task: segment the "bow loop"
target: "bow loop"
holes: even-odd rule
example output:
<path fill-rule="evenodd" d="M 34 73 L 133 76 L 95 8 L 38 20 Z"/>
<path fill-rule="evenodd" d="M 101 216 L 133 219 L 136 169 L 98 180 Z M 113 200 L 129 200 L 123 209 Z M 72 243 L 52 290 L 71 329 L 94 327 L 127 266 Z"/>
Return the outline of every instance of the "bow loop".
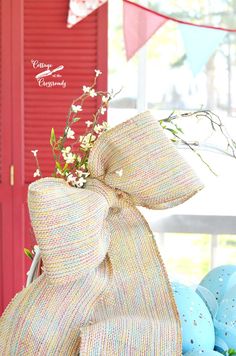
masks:
<path fill-rule="evenodd" d="M 109 205 L 105 197 L 97 192 L 91 192 L 90 190 L 71 187 L 65 180 L 59 178 L 48 177 L 37 180 L 29 185 L 28 194 L 28 203 L 30 216 L 36 239 L 41 251 L 45 272 L 49 283 L 56 285 L 63 284 L 77 279 L 86 274 L 98 266 L 103 260 L 107 252 L 110 240 L 110 236 L 106 220 L 109 209 Z"/>
<path fill-rule="evenodd" d="M 165 134 L 158 121 L 147 111 L 136 116 L 118 125 L 102 134 L 95 143 L 90 153 L 88 165 L 88 168 L 92 177 L 100 179 L 107 185 L 113 189 L 117 189 L 129 195 L 134 204 L 154 209 L 165 209 L 182 203 L 204 187 L 203 185 L 191 167 L 180 154 L 173 144 Z"/>

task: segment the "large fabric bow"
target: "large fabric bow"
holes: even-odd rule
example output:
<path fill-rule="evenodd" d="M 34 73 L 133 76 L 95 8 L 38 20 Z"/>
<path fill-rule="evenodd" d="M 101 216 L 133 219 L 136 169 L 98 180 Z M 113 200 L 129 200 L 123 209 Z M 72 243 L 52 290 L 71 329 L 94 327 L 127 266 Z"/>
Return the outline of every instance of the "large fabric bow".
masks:
<path fill-rule="evenodd" d="M 4 313 L 0 326 L 0 339 L 5 339 L 1 351 L 11 351 L 13 342 L 21 337 L 21 344 L 14 349 L 19 352 L 27 348 L 34 352 L 59 352 L 71 355 L 102 355 L 156 355 L 165 356 L 182 354 L 181 330 L 179 317 L 166 270 L 149 226 L 136 206 L 142 206 L 152 209 L 166 209 L 182 203 L 204 187 L 192 169 L 179 153 L 172 142 L 167 138 L 157 120 L 147 111 L 118 125 L 101 135 L 96 142 L 90 154 L 88 168 L 90 173 L 85 189 L 71 187 L 62 179 L 46 177 L 40 179 L 29 186 L 28 201 L 31 220 L 37 241 L 41 251 L 45 272 L 15 297 Z M 17 319 L 30 312 L 30 321 L 24 326 L 24 337 L 17 329 Z M 36 334 L 41 324 L 40 335 Z"/>

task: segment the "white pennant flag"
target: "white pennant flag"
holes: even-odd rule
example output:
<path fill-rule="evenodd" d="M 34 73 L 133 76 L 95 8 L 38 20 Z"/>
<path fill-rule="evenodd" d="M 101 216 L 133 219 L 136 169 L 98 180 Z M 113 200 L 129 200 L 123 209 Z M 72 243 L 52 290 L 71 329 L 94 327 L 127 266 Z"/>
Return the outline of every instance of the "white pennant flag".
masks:
<path fill-rule="evenodd" d="M 70 0 L 67 21 L 67 27 L 70 28 L 82 20 L 103 4 L 107 2 L 107 0 L 89 0 L 83 1 L 85 0 Z"/>

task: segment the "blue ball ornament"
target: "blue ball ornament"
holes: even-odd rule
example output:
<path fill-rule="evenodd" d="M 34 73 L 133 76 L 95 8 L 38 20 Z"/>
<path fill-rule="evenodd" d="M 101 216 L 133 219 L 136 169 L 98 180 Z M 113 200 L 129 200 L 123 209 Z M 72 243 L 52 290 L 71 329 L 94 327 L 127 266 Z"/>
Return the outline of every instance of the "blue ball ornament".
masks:
<path fill-rule="evenodd" d="M 229 348 L 236 349 L 236 285 L 230 289 L 224 296 L 219 306 L 219 308 L 214 321 L 216 332 L 217 337 L 221 338 L 228 346 Z"/>
<path fill-rule="evenodd" d="M 196 292 L 201 298 L 204 302 L 208 308 L 209 311 L 213 320 L 216 315 L 218 310 L 218 304 L 216 300 L 214 295 L 206 288 L 200 285 L 197 286 Z"/>
<path fill-rule="evenodd" d="M 184 354 L 184 356 L 202 356 L 200 355 L 207 356 L 222 356 L 222 354 L 216 351 L 208 350 L 200 350 L 198 351 L 191 351 Z"/>
<path fill-rule="evenodd" d="M 182 352 L 185 353 L 189 351 L 212 350 L 214 349 L 215 341 L 215 336 L 214 327 L 210 312 L 204 302 L 198 294 L 190 287 L 174 282 L 172 286 L 176 303 L 180 318 L 181 322 L 182 336 L 182 345 L 183 347 Z"/>
<path fill-rule="evenodd" d="M 200 285 L 206 288 L 214 295 L 217 302 L 220 303 L 226 292 L 234 285 L 234 280 L 236 283 L 236 265 L 223 265 L 213 269 L 204 277 L 200 283 Z"/>
<path fill-rule="evenodd" d="M 220 337 L 216 336 L 215 347 L 214 349 L 219 352 L 223 354 L 226 354 L 227 353 L 229 349 L 228 346 Z"/>

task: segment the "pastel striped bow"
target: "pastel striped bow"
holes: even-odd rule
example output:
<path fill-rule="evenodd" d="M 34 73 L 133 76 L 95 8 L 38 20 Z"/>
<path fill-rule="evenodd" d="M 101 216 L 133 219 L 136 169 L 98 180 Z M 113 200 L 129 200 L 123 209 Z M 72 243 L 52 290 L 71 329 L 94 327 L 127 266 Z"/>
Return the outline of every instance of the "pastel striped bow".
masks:
<path fill-rule="evenodd" d="M 85 188 L 74 188 L 60 178 L 42 178 L 30 184 L 28 192 L 28 202 L 31 220 L 37 241 L 41 251 L 45 272 L 25 289 L 40 289 L 50 299 L 50 288 L 63 294 L 63 303 L 72 303 L 76 313 L 67 312 L 66 321 L 62 329 L 57 329 L 55 345 L 48 341 L 48 334 L 41 334 L 40 340 L 44 352 L 66 352 L 70 355 L 75 355 L 79 351 L 81 355 L 156 355 L 165 356 L 182 354 L 181 330 L 179 317 L 166 270 L 149 226 L 136 206 L 142 206 L 152 209 L 166 209 L 182 203 L 204 187 L 192 169 L 179 153 L 172 142 L 167 138 L 157 120 L 147 111 L 132 118 L 118 125 L 104 133 L 97 139 L 89 157 L 88 169 L 90 173 Z M 48 313 L 53 313 L 59 306 L 58 302 L 50 301 Z M 70 328 L 72 323 L 80 336 L 79 342 L 75 342 L 75 335 Z M 28 345 L 34 351 L 38 350 L 35 343 L 31 340 Z M 46 330 L 50 333 L 50 318 L 46 318 Z M 40 309 L 40 298 L 35 297 L 34 302 Z M 54 325 L 62 313 L 57 310 Z M 40 320 L 40 314 L 35 318 Z M 44 284 L 40 285 L 42 279 Z"/>

